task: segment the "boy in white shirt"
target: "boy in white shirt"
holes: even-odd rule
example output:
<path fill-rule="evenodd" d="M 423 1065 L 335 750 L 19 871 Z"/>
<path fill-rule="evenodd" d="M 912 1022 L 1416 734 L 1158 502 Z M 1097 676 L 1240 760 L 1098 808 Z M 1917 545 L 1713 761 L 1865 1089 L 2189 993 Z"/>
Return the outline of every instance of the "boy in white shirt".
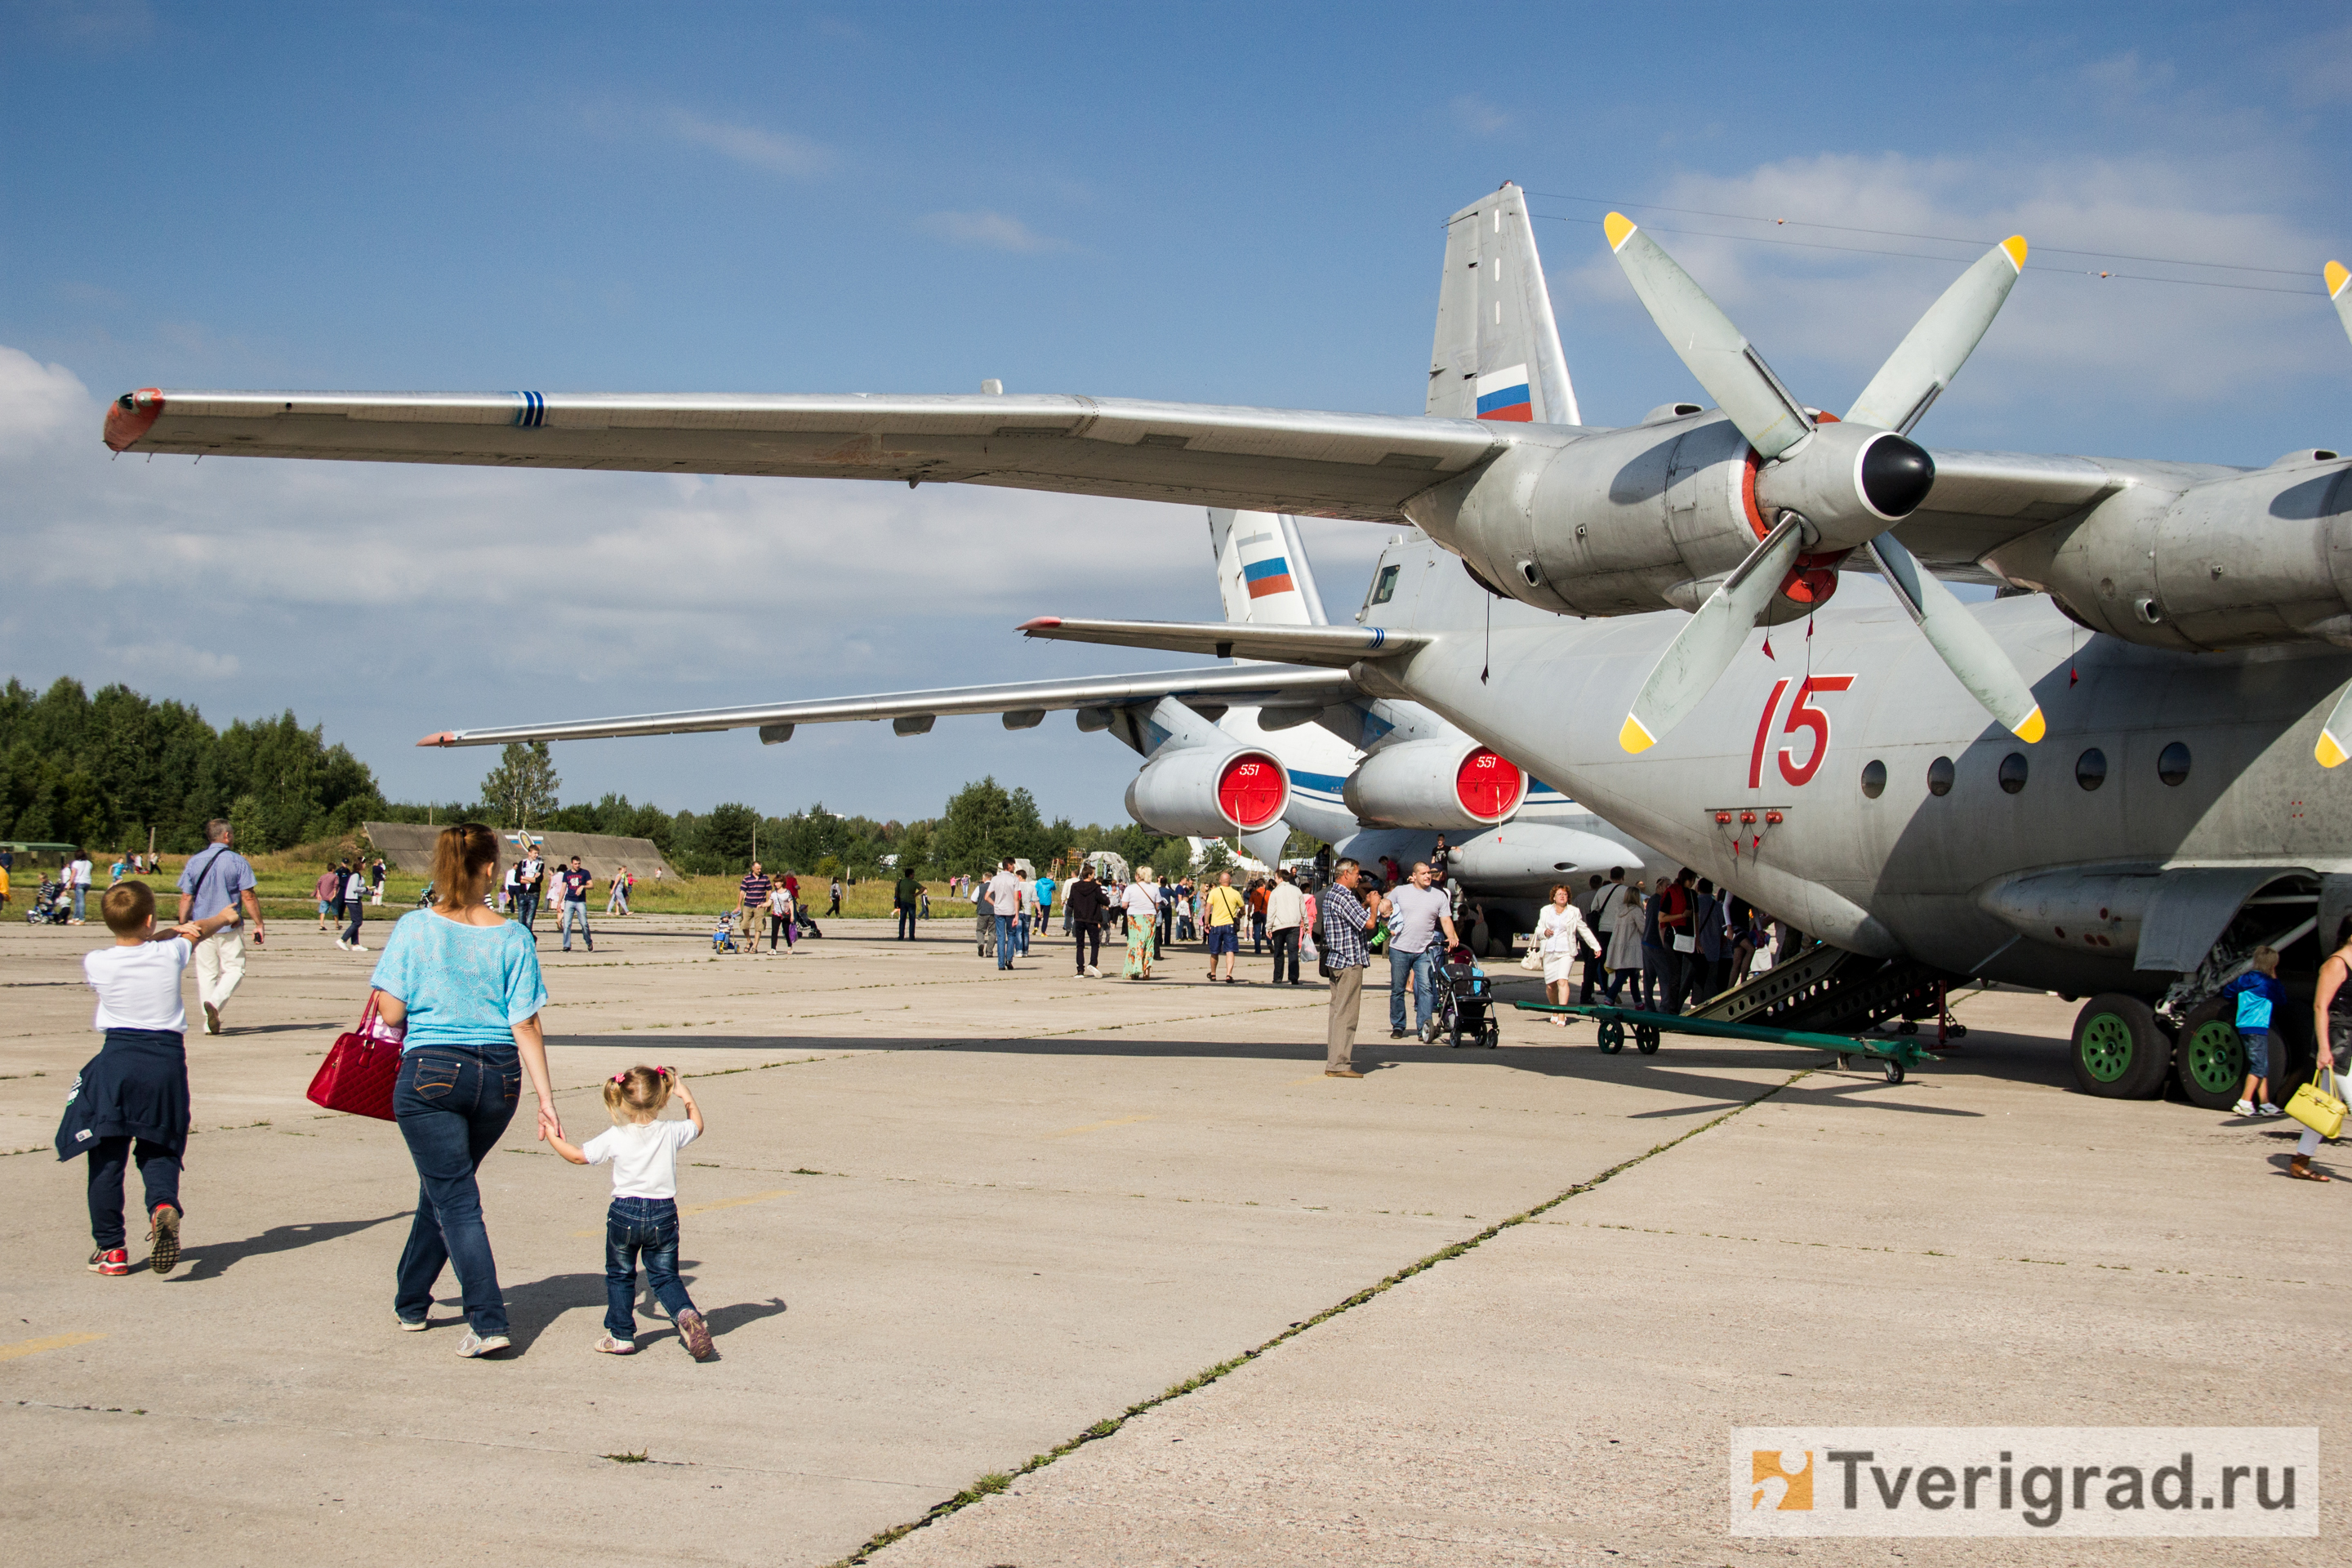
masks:
<path fill-rule="evenodd" d="M 88 1154 L 88 1200 L 95 1247 L 87 1267 L 107 1277 L 129 1273 L 123 1209 L 125 1167 L 134 1157 L 142 1180 L 150 1219 L 151 1271 L 163 1276 L 175 1268 L 180 1250 L 180 1168 L 190 1121 L 181 978 L 193 952 L 192 945 L 234 920 L 234 906 L 203 921 L 156 931 L 154 894 L 145 882 L 131 879 L 107 889 L 100 906 L 114 944 L 84 956 L 85 978 L 98 995 L 93 1026 L 104 1033 L 104 1046 L 75 1079 L 55 1143 L 61 1161 Z"/>

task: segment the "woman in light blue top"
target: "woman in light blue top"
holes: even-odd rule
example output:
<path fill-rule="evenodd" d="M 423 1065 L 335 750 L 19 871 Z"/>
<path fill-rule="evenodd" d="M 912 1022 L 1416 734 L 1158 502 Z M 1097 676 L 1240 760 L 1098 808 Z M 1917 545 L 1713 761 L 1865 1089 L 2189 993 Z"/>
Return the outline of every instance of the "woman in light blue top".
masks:
<path fill-rule="evenodd" d="M 372 977 L 379 1013 L 389 1025 L 407 1026 L 394 1096 L 395 1118 L 421 1179 L 418 1206 L 396 1273 L 395 1312 L 400 1329 L 425 1330 L 436 1284 L 445 1263 L 456 1268 L 470 1328 L 457 1353 L 472 1358 L 509 1348 L 509 1321 L 481 1211 L 476 1172 L 511 1121 L 526 1069 L 538 1099 L 540 1136 L 560 1136 L 539 1016 L 546 998 L 534 943 L 527 929 L 493 912 L 482 900 L 498 874 L 498 837 L 483 825 L 467 823 L 443 830 L 436 844 L 434 870 L 439 902 L 397 921 Z"/>

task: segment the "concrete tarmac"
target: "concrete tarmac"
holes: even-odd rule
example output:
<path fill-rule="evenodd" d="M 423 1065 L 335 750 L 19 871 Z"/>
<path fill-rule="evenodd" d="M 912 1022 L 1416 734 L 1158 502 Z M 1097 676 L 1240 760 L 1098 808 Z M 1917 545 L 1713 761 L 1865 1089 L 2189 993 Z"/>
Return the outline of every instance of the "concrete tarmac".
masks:
<path fill-rule="evenodd" d="M 1962 1003 L 1969 1039 L 1899 1087 L 1805 1051 L 1676 1042 L 1645 1058 L 1507 1011 L 1499 1052 L 1393 1046 L 1370 994 L 1360 1082 L 1322 1076 L 1322 990 L 1203 984 L 1196 953 L 1176 949 L 1150 984 L 1076 979 L 1058 936 L 1004 976 L 947 920 L 903 944 L 881 923 L 835 921 L 797 955 L 713 958 L 699 931 L 628 920 L 604 924 L 593 955 L 543 942 L 552 1064 L 575 1139 L 606 1124 L 594 1085 L 631 1062 L 671 1063 L 692 1078 L 711 1125 L 681 1168 L 685 1272 L 720 1354 L 697 1365 L 644 1296 L 637 1357 L 599 1357 L 606 1172 L 572 1168 L 532 1142 L 527 1112 L 483 1169 L 485 1202 L 518 1346 L 502 1361 L 461 1362 L 454 1277 L 427 1334 L 394 1330 L 390 1277 L 415 1199 L 415 1176 L 393 1125 L 319 1111 L 301 1093 L 333 1034 L 357 1017 L 370 963 L 296 921 L 254 958 L 223 1038 L 194 1035 L 185 1260 L 172 1277 L 90 1275 L 81 1170 L 48 1150 L 67 1083 L 97 1046 L 77 963 L 104 931 L 0 926 L 0 1234 L 16 1262 L 0 1296 L 0 1399 L 10 1478 L 0 1516 L 24 1561 L 79 1563 L 159 1549 L 185 1563 L 400 1563 L 494 1552 L 511 1562 L 835 1563 L 996 1476 L 1010 1483 L 871 1551 L 877 1564 L 1896 1562 L 2347 1562 L 2334 1523 L 2347 1473 L 2329 1418 L 2347 1346 L 2342 1226 L 2352 1188 L 2284 1180 L 2288 1131 L 2163 1103 L 2092 1101 L 2066 1087 L 2063 1003 L 2007 993 Z M 1728 1536 L 1724 1467 L 1732 1426 L 2320 1426 L 2326 1518 L 2318 1542 L 1760 1542 Z M 1132 1409 L 1244 1355 L 1243 1365 L 1129 1416 Z"/>

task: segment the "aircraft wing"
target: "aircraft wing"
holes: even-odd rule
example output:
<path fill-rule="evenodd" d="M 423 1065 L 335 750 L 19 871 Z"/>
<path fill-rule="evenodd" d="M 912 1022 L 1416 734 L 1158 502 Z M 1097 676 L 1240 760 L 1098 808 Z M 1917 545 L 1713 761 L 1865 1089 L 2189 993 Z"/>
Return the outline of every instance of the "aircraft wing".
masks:
<path fill-rule="evenodd" d="M 412 395 L 182 392 L 149 388 L 117 398 L 105 419 L 105 441 L 116 451 L 967 483 L 1402 523 L 1405 499 L 1501 452 L 1532 429 L 1494 421 L 1264 409 L 1067 395 Z"/>
<path fill-rule="evenodd" d="M 786 741 L 798 724 L 890 719 L 905 733 L 923 732 L 940 715 L 1003 714 L 1007 728 L 1030 728 L 1048 710 L 1111 709 L 1170 697 L 1217 713 L 1233 705 L 1297 706 L 1318 699 L 1335 704 L 1358 694 L 1345 669 L 1265 664 L 955 688 L 800 701 L 760 707 L 697 710 L 583 721 L 442 731 L 423 738 L 417 745 L 444 747 L 503 744 L 520 742 L 644 736 L 757 728 L 765 742 Z"/>
<path fill-rule="evenodd" d="M 1427 634 L 1373 626 L 1260 626 L 1225 622 L 1185 623 L 1082 619 L 1047 616 L 1024 623 L 1018 629 L 1030 637 L 1208 654 L 1215 657 L 1346 667 L 1364 658 L 1395 656 L 1420 647 L 1431 639 Z"/>
<path fill-rule="evenodd" d="M 2193 483 L 2236 470 L 2177 465 L 2111 464 L 2079 457 L 1933 449 L 1936 479 L 1926 501 L 1893 530 L 1906 546 L 1944 575 L 1997 583 L 2002 580 L 1974 566 L 2000 544 L 2052 522 L 2078 514 L 2122 489 L 2152 479 L 2176 478 Z"/>

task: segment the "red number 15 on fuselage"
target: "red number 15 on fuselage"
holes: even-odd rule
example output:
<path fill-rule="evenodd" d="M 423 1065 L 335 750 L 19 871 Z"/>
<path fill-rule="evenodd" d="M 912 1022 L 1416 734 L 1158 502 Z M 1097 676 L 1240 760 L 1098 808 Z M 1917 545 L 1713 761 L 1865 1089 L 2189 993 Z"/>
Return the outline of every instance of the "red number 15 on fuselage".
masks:
<path fill-rule="evenodd" d="M 1824 759 L 1832 738 L 1829 714 L 1811 704 L 1814 694 L 1848 690 L 1856 678 L 1852 675 L 1825 675 L 1808 678 L 1797 684 L 1791 677 L 1776 681 L 1759 722 L 1752 749 L 1748 785 L 1751 789 L 1761 789 L 1766 752 L 1772 733 L 1772 723 L 1783 696 L 1794 682 L 1798 691 L 1789 708 L 1781 733 L 1788 736 L 1809 730 L 1813 737 L 1808 757 L 1800 764 L 1794 761 L 1791 747 L 1784 746 L 1778 751 L 1778 765 L 1781 777 L 1793 787 L 1810 783 Z"/>

